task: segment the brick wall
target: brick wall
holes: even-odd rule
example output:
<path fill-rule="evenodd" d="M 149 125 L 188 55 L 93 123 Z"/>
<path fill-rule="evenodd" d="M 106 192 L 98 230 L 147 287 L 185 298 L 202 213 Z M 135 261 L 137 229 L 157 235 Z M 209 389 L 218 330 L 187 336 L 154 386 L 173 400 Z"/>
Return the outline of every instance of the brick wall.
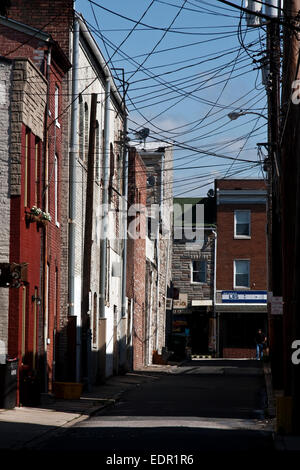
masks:
<path fill-rule="evenodd" d="M 256 351 L 255 349 L 245 348 L 223 348 L 223 352 L 222 357 L 230 359 L 234 358 L 238 358 L 242 359 L 244 358 L 255 359 L 256 357 Z"/>
<path fill-rule="evenodd" d="M 266 290 L 267 286 L 266 240 L 266 208 L 265 204 L 237 204 L 221 204 L 217 206 L 217 229 L 218 233 L 217 256 L 217 290 L 232 290 L 234 285 L 233 275 L 233 263 L 235 259 L 250 259 L 250 289 L 255 290 Z M 238 239 L 234 238 L 234 210 L 251 210 L 251 239 Z M 221 189 L 266 189 L 263 180 L 217 180 L 217 187 Z"/>
<path fill-rule="evenodd" d="M 128 238 L 127 253 L 127 285 L 126 294 L 128 298 L 134 300 L 133 309 L 133 369 L 137 369 L 145 364 L 145 316 L 146 312 L 145 307 L 145 287 L 146 265 L 146 256 L 145 235 L 138 239 Z M 128 194 L 129 205 L 138 203 L 145 206 L 146 204 L 146 169 L 142 160 L 134 148 L 129 150 L 129 173 L 128 177 L 129 195 Z M 146 222 L 145 213 L 140 213 L 139 220 L 140 230 L 141 234 L 145 233 L 146 227 Z M 131 217 L 129 222 L 132 222 Z"/>
<path fill-rule="evenodd" d="M 31 0 L 29 3 L 28 0 L 11 0 L 11 6 L 8 11 L 8 17 L 49 33 L 58 42 L 60 46 L 67 55 L 69 54 L 69 33 L 71 28 L 73 15 L 73 0 L 57 0 L 53 1 L 47 0 Z"/>
<path fill-rule="evenodd" d="M 257 190 L 266 189 L 266 185 L 264 181 L 261 179 L 223 179 L 221 180 L 216 180 L 216 188 L 222 189 L 226 189 L 230 190 L 235 189 L 242 189 L 246 190 L 247 189 L 252 190 L 250 189 Z"/>

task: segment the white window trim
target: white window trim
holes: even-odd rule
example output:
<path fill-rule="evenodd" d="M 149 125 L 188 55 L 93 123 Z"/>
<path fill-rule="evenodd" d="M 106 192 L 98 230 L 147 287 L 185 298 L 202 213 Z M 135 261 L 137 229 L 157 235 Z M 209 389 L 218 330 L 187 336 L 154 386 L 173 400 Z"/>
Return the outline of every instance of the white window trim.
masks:
<path fill-rule="evenodd" d="M 251 210 L 240 210 L 238 209 L 234 211 L 234 239 L 251 239 Z M 249 213 L 249 235 L 237 235 L 236 232 L 236 228 L 237 224 L 236 215 L 237 212 L 245 212 Z"/>
<path fill-rule="evenodd" d="M 54 170 L 54 186 L 55 184 L 54 193 L 54 203 L 55 219 L 55 223 L 58 228 L 60 227 L 60 224 L 58 220 L 58 176 L 58 157 L 55 153 L 54 162 L 55 167 Z"/>
<path fill-rule="evenodd" d="M 58 122 L 59 112 L 59 88 L 56 84 L 55 89 L 55 123 L 56 127 L 60 128 L 61 127 L 59 121 Z"/>
<path fill-rule="evenodd" d="M 198 285 L 202 285 L 207 284 L 207 260 L 202 258 L 203 259 L 198 259 L 192 260 L 190 264 L 191 274 L 191 284 Z M 193 261 L 204 261 L 205 263 L 205 281 L 203 282 L 193 281 Z"/>
<path fill-rule="evenodd" d="M 233 283 L 234 289 L 237 289 L 250 290 L 250 284 L 251 286 L 250 277 L 250 259 L 234 259 L 233 262 Z M 240 286 L 236 285 L 236 261 L 248 261 L 248 274 L 249 286 Z"/>

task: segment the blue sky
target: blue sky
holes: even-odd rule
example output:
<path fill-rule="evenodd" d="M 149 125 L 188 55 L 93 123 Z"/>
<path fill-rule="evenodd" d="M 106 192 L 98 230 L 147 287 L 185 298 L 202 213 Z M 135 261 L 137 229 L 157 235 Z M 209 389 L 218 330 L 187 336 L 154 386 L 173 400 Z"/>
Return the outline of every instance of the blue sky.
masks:
<path fill-rule="evenodd" d="M 258 159 L 257 142 L 266 142 L 266 120 L 256 114 L 248 114 L 232 122 L 228 117 L 229 112 L 242 109 L 266 115 L 266 93 L 261 81 L 261 71 L 257 69 L 265 47 L 265 31 L 261 28 L 247 28 L 244 18 L 240 19 L 239 11 L 223 5 L 216 0 L 105 0 L 76 0 L 76 10 L 82 13 L 88 22 L 105 57 L 110 59 L 109 66 L 124 68 L 126 79 L 129 83 L 127 106 L 130 111 L 129 120 L 130 131 L 146 127 L 150 128 L 150 140 L 159 139 L 174 143 L 174 194 L 184 196 L 200 196 L 206 194 L 215 177 L 234 177 L 249 178 L 262 177 L 261 165 L 254 166 Z M 135 25 L 143 15 L 141 24 Z M 236 5 L 241 5 L 241 1 L 236 0 Z M 134 26 L 135 30 L 126 38 Z M 134 140 L 134 133 L 129 135 Z"/>

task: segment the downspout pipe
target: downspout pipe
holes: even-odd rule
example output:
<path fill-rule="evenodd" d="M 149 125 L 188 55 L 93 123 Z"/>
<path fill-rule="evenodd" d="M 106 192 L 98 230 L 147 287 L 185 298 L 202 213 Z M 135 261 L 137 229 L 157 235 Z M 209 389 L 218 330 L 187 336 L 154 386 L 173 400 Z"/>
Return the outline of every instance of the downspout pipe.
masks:
<path fill-rule="evenodd" d="M 124 116 L 124 129 L 123 168 L 123 231 L 123 252 L 122 275 L 122 303 L 121 314 L 123 318 L 126 316 L 126 294 L 127 272 L 127 227 L 128 219 L 127 221 L 128 201 L 128 159 L 127 136 L 127 114 L 125 109 Z"/>
<path fill-rule="evenodd" d="M 108 201 L 109 177 L 110 155 L 110 81 L 107 77 L 105 88 L 105 102 L 104 125 L 104 166 L 102 201 L 102 212 L 101 235 L 100 260 L 100 318 L 105 318 L 105 295 L 106 279 L 107 261 L 108 219 Z"/>
<path fill-rule="evenodd" d="M 79 23 L 76 16 L 74 20 L 73 37 L 72 77 L 72 95 L 71 118 L 70 150 L 69 153 L 69 221 L 68 219 L 69 227 L 68 260 L 68 300 L 69 316 L 76 316 L 76 355 L 75 374 L 76 382 L 80 382 L 80 368 L 81 346 L 81 337 L 80 326 L 81 322 L 80 313 L 75 311 L 75 256 L 76 202 L 76 163 L 78 151 L 77 133 L 78 125 L 78 76 L 79 54 Z"/>
<path fill-rule="evenodd" d="M 48 250 L 47 245 L 48 239 L 47 224 L 44 227 L 44 241 L 43 254 L 44 258 L 43 262 L 44 280 L 43 284 L 44 294 L 44 365 L 44 391 L 48 392 L 48 380 L 47 363 L 48 357 L 47 353 L 48 347 L 49 303 L 48 298 L 49 297 L 48 286 L 49 282 L 48 277 L 48 270 L 47 268 L 48 264 L 47 254 Z M 47 87 L 47 93 L 46 106 L 44 146 L 44 177 L 45 187 L 43 197 L 44 195 L 44 210 L 49 213 L 48 188 L 49 183 L 48 178 L 48 126 L 50 102 L 50 78 L 52 54 L 51 47 L 49 47 L 48 50 L 46 71 Z"/>

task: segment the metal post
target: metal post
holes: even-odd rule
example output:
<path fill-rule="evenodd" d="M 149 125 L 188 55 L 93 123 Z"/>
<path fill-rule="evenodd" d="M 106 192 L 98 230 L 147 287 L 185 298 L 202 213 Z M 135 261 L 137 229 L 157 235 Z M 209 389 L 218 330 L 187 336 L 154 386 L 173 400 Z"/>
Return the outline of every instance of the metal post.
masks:
<path fill-rule="evenodd" d="M 213 292 L 213 310 L 214 326 L 215 346 L 215 353 L 218 358 L 219 356 L 219 321 L 218 324 L 218 328 L 217 326 L 216 305 L 216 282 L 217 262 L 217 232 L 213 230 L 212 233 L 213 233 L 215 242 L 214 243 L 214 271 Z"/>
<path fill-rule="evenodd" d="M 108 191 L 109 175 L 110 153 L 110 81 L 107 77 L 105 91 L 105 105 L 104 128 L 104 159 L 103 168 L 104 172 L 103 179 L 102 206 L 101 240 L 100 283 L 100 317 L 105 319 L 105 293 L 106 281 L 107 259 L 107 243 L 108 235 L 107 231 L 108 227 Z"/>
<path fill-rule="evenodd" d="M 127 271 L 126 273 L 127 265 L 127 228 L 128 220 L 127 216 L 128 206 L 128 158 L 127 135 L 127 114 L 125 109 L 124 110 L 124 129 L 123 160 L 123 238 L 123 252 L 122 275 L 122 303 L 121 314 L 124 318 L 126 314 L 126 289 Z M 125 108 L 125 97 L 124 98 L 124 108 Z"/>

